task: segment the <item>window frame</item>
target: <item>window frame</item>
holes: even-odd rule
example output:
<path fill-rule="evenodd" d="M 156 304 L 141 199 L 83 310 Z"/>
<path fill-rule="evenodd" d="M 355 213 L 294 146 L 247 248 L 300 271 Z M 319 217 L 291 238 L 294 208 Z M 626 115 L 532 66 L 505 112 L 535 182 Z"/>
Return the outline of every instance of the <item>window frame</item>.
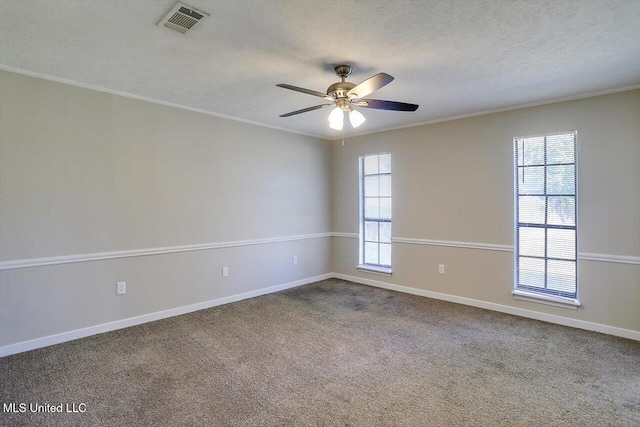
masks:
<path fill-rule="evenodd" d="M 365 222 L 378 222 L 378 239 L 376 243 L 380 246 L 380 223 L 388 223 L 391 232 L 392 228 L 393 214 L 392 170 L 390 163 L 390 172 L 371 174 L 366 176 L 389 176 L 391 181 L 390 196 L 373 196 L 379 198 L 388 198 L 391 202 L 391 213 L 389 219 L 381 218 L 369 218 L 365 217 L 365 200 L 367 196 L 365 195 L 365 175 L 364 166 L 365 158 L 372 156 L 389 155 L 391 163 L 392 156 L 390 152 L 380 152 L 376 153 L 371 153 L 360 155 L 358 159 L 359 165 L 359 186 L 359 231 L 358 235 L 359 239 L 359 255 L 357 269 L 365 272 L 390 276 L 392 273 L 393 251 L 391 237 L 389 243 L 391 251 L 391 261 L 389 265 L 365 263 L 365 244 L 372 241 L 367 241 L 365 237 Z"/>
<path fill-rule="evenodd" d="M 576 309 L 581 305 L 578 299 L 579 292 L 578 279 L 578 134 L 577 130 L 556 132 L 513 137 L 514 169 L 514 284 L 512 293 L 516 299 Z M 544 257 L 525 255 L 529 257 L 544 260 L 545 269 L 544 276 L 545 288 L 536 288 L 529 286 L 519 286 L 519 269 L 520 263 L 519 232 L 520 228 L 536 228 L 544 230 Z M 570 293 L 557 290 L 547 290 L 548 276 L 548 260 L 572 261 L 575 265 L 575 293 Z M 547 186 L 547 167 L 558 165 L 574 165 L 574 194 L 549 194 Z M 573 230 L 575 237 L 574 260 L 562 259 L 548 256 L 548 229 Z M 548 224 L 548 198 L 550 197 L 572 196 L 574 200 L 574 226 Z M 545 224 L 521 223 L 519 215 L 520 199 L 524 195 L 545 197 Z M 547 138 L 559 135 L 569 135 L 573 134 L 573 162 L 548 163 L 547 159 L 548 145 Z M 544 183 L 543 193 L 533 195 L 519 193 L 519 170 L 521 166 L 525 171 L 527 167 L 544 167 Z M 524 160 L 522 165 L 519 165 L 518 152 L 518 142 L 531 138 L 544 138 L 543 163 L 534 165 L 525 165 Z"/>

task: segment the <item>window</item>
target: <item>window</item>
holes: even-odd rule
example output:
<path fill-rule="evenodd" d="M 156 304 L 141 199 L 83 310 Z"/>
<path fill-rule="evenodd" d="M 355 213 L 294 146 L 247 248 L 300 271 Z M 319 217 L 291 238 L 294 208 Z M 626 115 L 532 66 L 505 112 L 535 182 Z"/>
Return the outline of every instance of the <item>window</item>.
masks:
<path fill-rule="evenodd" d="M 387 274 L 391 274 L 391 156 L 388 152 L 379 154 L 360 156 L 360 176 L 359 180 L 360 186 L 360 248 L 359 269 L 372 271 Z"/>
<path fill-rule="evenodd" d="M 576 254 L 577 250 L 576 177 L 576 131 L 564 133 L 540 136 L 515 138 L 515 262 L 515 294 L 520 291 L 562 298 L 573 299 L 577 298 L 577 269 Z"/>

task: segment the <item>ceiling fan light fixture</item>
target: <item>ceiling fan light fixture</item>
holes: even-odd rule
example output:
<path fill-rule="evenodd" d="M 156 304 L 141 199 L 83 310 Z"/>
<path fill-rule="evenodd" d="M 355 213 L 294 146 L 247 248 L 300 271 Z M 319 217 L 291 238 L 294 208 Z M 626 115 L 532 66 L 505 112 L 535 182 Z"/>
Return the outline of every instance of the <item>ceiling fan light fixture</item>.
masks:
<path fill-rule="evenodd" d="M 362 114 L 358 111 L 350 107 L 349 110 L 349 119 L 351 124 L 353 128 L 356 128 L 363 124 L 366 120 L 363 114 Z"/>
<path fill-rule="evenodd" d="M 336 130 L 343 130 L 344 114 L 342 108 L 336 106 L 331 112 L 328 117 L 329 123 L 329 127 Z"/>

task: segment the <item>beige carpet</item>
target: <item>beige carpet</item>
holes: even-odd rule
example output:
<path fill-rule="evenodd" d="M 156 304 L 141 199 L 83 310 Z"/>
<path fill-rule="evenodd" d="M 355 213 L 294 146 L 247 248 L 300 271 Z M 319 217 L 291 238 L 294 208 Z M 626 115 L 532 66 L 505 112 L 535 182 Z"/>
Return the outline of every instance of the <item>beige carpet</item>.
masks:
<path fill-rule="evenodd" d="M 1 402 L 87 404 L 84 414 L 1 413 L 1 425 L 163 426 L 167 425 L 234 426 L 374 426 L 640 426 L 640 343 L 465 306 L 373 288 L 333 279 L 257 298 L 0 359 Z"/>

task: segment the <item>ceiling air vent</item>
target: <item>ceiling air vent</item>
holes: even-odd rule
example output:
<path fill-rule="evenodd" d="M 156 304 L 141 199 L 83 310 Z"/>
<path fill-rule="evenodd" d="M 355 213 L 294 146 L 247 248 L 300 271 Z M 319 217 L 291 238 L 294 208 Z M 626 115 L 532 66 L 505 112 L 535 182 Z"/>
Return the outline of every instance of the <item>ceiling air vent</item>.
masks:
<path fill-rule="evenodd" d="M 202 19 L 210 15 L 207 13 L 194 8 L 182 2 L 178 2 L 162 20 L 156 25 L 166 27 L 170 29 L 184 34 Z"/>

